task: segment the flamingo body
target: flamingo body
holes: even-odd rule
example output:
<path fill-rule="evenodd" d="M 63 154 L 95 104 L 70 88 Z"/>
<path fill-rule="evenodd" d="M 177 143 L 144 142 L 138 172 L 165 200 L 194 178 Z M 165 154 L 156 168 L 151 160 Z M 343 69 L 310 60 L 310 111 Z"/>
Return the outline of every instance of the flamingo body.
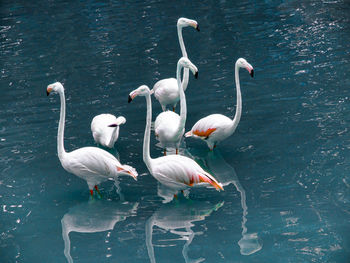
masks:
<path fill-rule="evenodd" d="M 96 143 L 98 143 L 105 147 L 112 148 L 114 147 L 114 145 L 117 140 L 119 136 L 119 127 L 126 122 L 126 119 L 122 116 L 121 116 L 117 118 L 113 115 L 111 114 L 101 114 L 94 117 L 91 123 L 91 129 L 93 137 Z"/>
<path fill-rule="evenodd" d="M 234 131 L 231 129 L 232 123 L 231 119 L 221 114 L 212 114 L 199 120 L 195 123 L 191 130 L 185 134 L 185 137 L 191 137 L 199 138 L 205 140 L 208 145 L 208 147 L 212 149 L 218 142 L 223 140 L 232 135 Z"/>
<path fill-rule="evenodd" d="M 88 183 L 89 189 L 93 189 L 94 186 L 106 181 L 110 178 L 117 179 L 118 176 L 122 174 L 130 175 L 132 172 L 136 179 L 137 174 L 136 170 L 132 167 L 128 165 L 123 165 L 111 154 L 106 151 L 96 147 L 83 147 L 68 153 L 64 154 L 60 159 L 62 165 L 65 170 L 83 179 Z"/>
<path fill-rule="evenodd" d="M 185 129 L 183 128 L 179 131 L 177 130 L 180 125 L 180 116 L 177 114 L 171 111 L 166 111 L 161 113 L 156 117 L 155 124 L 154 123 L 156 137 L 159 141 L 163 149 L 164 148 L 173 147 L 178 149 L 179 145 L 179 144 L 184 133 Z"/>
<path fill-rule="evenodd" d="M 163 156 L 152 160 L 151 168 L 150 172 L 159 182 L 172 189 L 177 190 L 183 190 L 195 186 L 205 186 L 212 185 L 217 190 L 223 190 L 222 185 L 216 181 L 216 179 L 208 173 L 203 170 L 195 161 L 185 156 L 177 155 L 170 155 L 166 156 Z"/>
<path fill-rule="evenodd" d="M 177 82 L 178 81 L 174 78 L 166 78 L 168 79 L 164 79 L 157 81 L 153 87 L 153 88 L 152 92 L 161 105 L 163 111 L 166 111 L 166 107 L 167 105 L 171 105 L 173 109 L 177 106 L 176 105 L 180 98 L 179 96 L 179 92 Z"/>

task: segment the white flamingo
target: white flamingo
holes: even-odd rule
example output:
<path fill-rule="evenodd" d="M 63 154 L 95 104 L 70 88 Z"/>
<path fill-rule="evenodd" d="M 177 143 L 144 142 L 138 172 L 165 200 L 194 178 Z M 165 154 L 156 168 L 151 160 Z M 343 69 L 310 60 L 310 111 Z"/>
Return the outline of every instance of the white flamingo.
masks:
<path fill-rule="evenodd" d="M 143 160 L 152 176 L 161 183 L 177 192 L 177 191 L 187 189 L 193 186 L 204 186 L 211 185 L 217 189 L 215 190 L 223 190 L 222 185 L 211 175 L 205 171 L 193 160 L 187 157 L 179 155 L 172 155 L 164 156 L 153 159 L 150 155 L 150 134 L 152 114 L 150 89 L 145 85 L 143 85 L 130 93 L 129 96 L 128 102 L 130 102 L 137 96 L 145 96 L 147 105 L 147 115 L 143 147 Z M 175 193 L 174 197 L 176 197 Z"/>
<path fill-rule="evenodd" d="M 183 57 L 178 60 L 177 66 L 177 82 L 178 88 L 180 95 L 180 117 L 177 113 L 170 111 L 166 111 L 159 114 L 156 119 L 154 126 L 156 138 L 160 141 L 161 146 L 164 150 L 164 155 L 166 155 L 166 151 L 167 147 L 172 147 L 176 148 L 176 155 L 178 153 L 179 146 L 185 130 L 186 117 L 187 113 L 186 100 L 183 88 L 183 83 L 181 83 L 181 76 L 180 76 L 182 68 L 186 69 L 190 69 L 197 79 L 198 75 L 198 70 L 196 66 L 192 64 L 188 58 Z"/>
<path fill-rule="evenodd" d="M 121 116 L 120 115 L 117 119 L 114 115 L 110 114 L 101 114 L 94 117 L 91 123 L 91 129 L 95 142 L 105 147 L 112 148 L 113 148 L 115 143 L 117 140 L 119 136 L 119 129 L 120 125 L 124 124 L 126 121 L 125 117 Z"/>
<path fill-rule="evenodd" d="M 132 176 L 136 180 L 138 175 L 135 169 L 128 165 L 123 165 L 111 154 L 106 151 L 96 147 L 85 147 L 77 149 L 71 152 L 66 152 L 64 146 L 65 111 L 66 113 L 65 104 L 65 97 L 63 85 L 59 82 L 57 82 L 47 86 L 47 96 L 52 92 L 57 92 L 60 96 L 61 104 L 59 126 L 58 124 L 57 146 L 58 156 L 62 166 L 67 171 L 83 179 L 87 182 L 92 197 L 94 188 L 99 194 L 99 191 L 97 185 L 111 178 L 116 180 L 118 176 L 123 174 Z"/>
<path fill-rule="evenodd" d="M 201 139 L 206 141 L 207 144 L 211 151 L 216 147 L 217 143 L 227 138 L 233 134 L 239 122 L 241 117 L 242 107 L 242 102 L 240 86 L 239 77 L 239 68 L 246 68 L 251 76 L 252 78 L 254 75 L 254 71 L 252 66 L 243 58 L 239 58 L 235 64 L 235 76 L 237 95 L 237 99 L 236 112 L 233 120 L 221 114 L 212 114 L 197 121 L 194 125 L 190 131 L 185 134 L 185 137 L 192 137 Z"/>
<path fill-rule="evenodd" d="M 155 83 L 151 92 L 160 103 L 163 111 L 166 111 L 166 106 L 170 104 L 173 108 L 174 112 L 176 105 L 180 98 L 177 81 L 175 78 L 168 78 L 166 79 L 162 79 Z M 199 27 L 197 21 L 191 19 L 183 18 L 179 18 L 177 22 L 177 30 L 179 42 L 182 54 L 182 57 L 188 57 L 187 54 L 182 35 L 182 28 L 190 26 L 194 28 L 199 32 Z M 183 88 L 185 92 L 188 84 L 189 74 L 189 70 L 185 68 L 183 75 Z"/>

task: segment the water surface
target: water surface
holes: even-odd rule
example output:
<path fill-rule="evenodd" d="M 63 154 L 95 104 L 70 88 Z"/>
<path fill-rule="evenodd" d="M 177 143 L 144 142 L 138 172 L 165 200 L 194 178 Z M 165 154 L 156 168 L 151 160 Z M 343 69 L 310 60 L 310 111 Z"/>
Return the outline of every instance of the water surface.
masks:
<path fill-rule="evenodd" d="M 350 5 L 348 1 L 177 1 L 176 5 L 168 1 L 14 1 L 4 0 L 0 7 L 1 56 L 0 137 L 0 257 L 2 262 L 349 262 L 350 254 L 350 150 L 348 127 L 350 120 L 350 51 Z M 233 117 L 235 110 L 234 62 L 242 56 L 255 67 L 254 80 L 242 69 L 240 73 L 243 103 L 242 119 L 235 133 L 211 153 L 202 141 L 186 139 L 181 152 L 191 157 L 225 184 L 225 192 L 202 188 L 190 190 L 190 201 L 182 197 L 176 202 L 162 204 L 161 189 L 142 161 L 142 150 L 146 105 L 143 97 L 128 105 L 127 98 L 130 91 L 143 84 L 151 86 L 160 78 L 175 77 L 176 63 L 181 55 L 176 32 L 176 21 L 181 16 L 197 19 L 201 30 L 198 34 L 193 28 L 185 28 L 183 34 L 189 57 L 199 69 L 199 80 L 192 77 L 186 92 L 188 108 L 186 131 L 200 118 L 215 112 Z M 102 199 L 89 200 L 87 183 L 61 168 L 56 152 L 56 138 L 60 104 L 58 95 L 46 97 L 45 86 L 56 81 L 62 82 L 65 87 L 67 103 L 65 146 L 68 151 L 81 147 L 94 145 L 89 124 L 96 114 L 109 113 L 126 116 L 127 121 L 120 131 L 120 136 L 113 154 L 119 154 L 121 162 L 134 166 L 142 175 L 137 182 L 127 177 L 119 178 L 124 200 L 119 195 L 112 181 L 101 184 Z M 150 153 L 155 157 L 162 155 L 152 136 Z M 161 111 L 159 103 L 153 99 L 153 116 Z"/>

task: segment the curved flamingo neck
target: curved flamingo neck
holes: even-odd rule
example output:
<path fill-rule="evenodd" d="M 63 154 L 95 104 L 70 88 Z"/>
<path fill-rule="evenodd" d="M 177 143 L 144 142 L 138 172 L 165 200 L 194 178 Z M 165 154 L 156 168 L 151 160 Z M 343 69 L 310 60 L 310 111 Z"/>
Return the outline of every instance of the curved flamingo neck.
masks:
<path fill-rule="evenodd" d="M 146 124 L 144 136 L 143 149 L 143 160 L 147 167 L 150 172 L 152 167 L 151 164 L 152 159 L 150 155 L 150 135 L 151 127 L 152 113 L 152 109 L 151 98 L 149 93 L 147 93 L 145 97 L 146 98 L 147 110 Z"/>
<path fill-rule="evenodd" d="M 182 54 L 182 56 L 188 58 L 182 34 L 182 29 L 183 27 L 178 25 L 177 28 L 179 42 Z M 182 84 L 183 82 L 183 87 L 184 91 L 185 91 L 188 85 L 189 77 L 189 69 L 187 68 L 184 69 Z"/>
<path fill-rule="evenodd" d="M 234 117 L 230 131 L 233 133 L 238 125 L 239 122 L 241 117 L 242 109 L 242 102 L 240 86 L 239 75 L 239 67 L 236 62 L 235 67 L 235 76 L 236 90 L 236 94 L 237 100 L 235 116 Z"/>
<path fill-rule="evenodd" d="M 61 102 L 60 117 L 58 128 L 57 141 L 57 150 L 59 159 L 61 160 L 61 159 L 64 155 L 66 153 L 64 147 L 64 138 L 65 120 L 66 107 L 65 104 L 65 96 L 64 91 L 59 91 L 60 99 Z"/>
<path fill-rule="evenodd" d="M 187 111 L 186 98 L 184 92 L 184 83 L 181 83 L 181 70 L 183 67 L 184 66 L 179 63 L 178 62 L 177 69 L 177 82 L 179 91 L 180 99 L 180 122 L 177 130 L 177 134 L 181 132 L 184 129 L 186 121 Z M 187 69 L 188 71 L 188 67 L 183 69 Z"/>
<path fill-rule="evenodd" d="M 109 147 L 112 148 L 115 141 L 119 134 L 119 125 L 117 125 L 113 130 L 113 131 L 112 135 L 108 144 Z"/>

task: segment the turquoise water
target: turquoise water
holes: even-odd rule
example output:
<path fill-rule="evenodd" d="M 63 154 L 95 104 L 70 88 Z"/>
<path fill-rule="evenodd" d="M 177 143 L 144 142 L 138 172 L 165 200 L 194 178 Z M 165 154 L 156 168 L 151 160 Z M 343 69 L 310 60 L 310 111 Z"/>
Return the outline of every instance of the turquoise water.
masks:
<path fill-rule="evenodd" d="M 0 5 L 1 58 L 0 101 L 0 262 L 350 262 L 350 148 L 348 127 L 350 122 L 350 3 L 346 1 L 191 1 L 61 1 L 4 1 Z M 188 108 L 186 131 L 199 119 L 214 112 L 232 116 L 235 112 L 234 64 L 237 58 L 244 57 L 255 68 L 254 80 L 243 69 L 240 74 L 243 103 L 241 122 L 233 135 L 210 153 L 204 142 L 186 138 L 180 152 L 193 158 L 225 184 L 225 192 L 202 188 L 190 190 L 190 201 L 180 196 L 178 201 L 163 204 L 158 183 L 149 173 L 142 160 L 142 147 L 146 106 L 143 98 L 127 103 L 128 92 L 143 84 L 151 86 L 159 79 L 175 76 L 176 64 L 181 55 L 176 32 L 176 20 L 182 16 L 198 20 L 201 32 L 185 27 L 183 34 L 189 58 L 199 68 L 199 80 L 192 77 L 186 92 Z M 96 114 L 111 113 L 125 116 L 128 122 L 120 128 L 120 137 L 112 154 L 119 154 L 121 162 L 134 166 L 141 175 L 137 182 L 127 177 L 120 177 L 120 186 L 124 199 L 120 197 L 112 180 L 101 184 L 102 199 L 90 200 L 86 182 L 67 172 L 61 167 L 56 151 L 56 139 L 59 114 L 59 95 L 46 97 L 46 85 L 57 81 L 65 85 L 67 104 L 65 146 L 68 152 L 82 146 L 95 146 L 89 124 Z M 151 155 L 158 158 L 162 153 L 152 135 Z M 161 110 L 159 103 L 153 99 L 154 118 Z"/>

